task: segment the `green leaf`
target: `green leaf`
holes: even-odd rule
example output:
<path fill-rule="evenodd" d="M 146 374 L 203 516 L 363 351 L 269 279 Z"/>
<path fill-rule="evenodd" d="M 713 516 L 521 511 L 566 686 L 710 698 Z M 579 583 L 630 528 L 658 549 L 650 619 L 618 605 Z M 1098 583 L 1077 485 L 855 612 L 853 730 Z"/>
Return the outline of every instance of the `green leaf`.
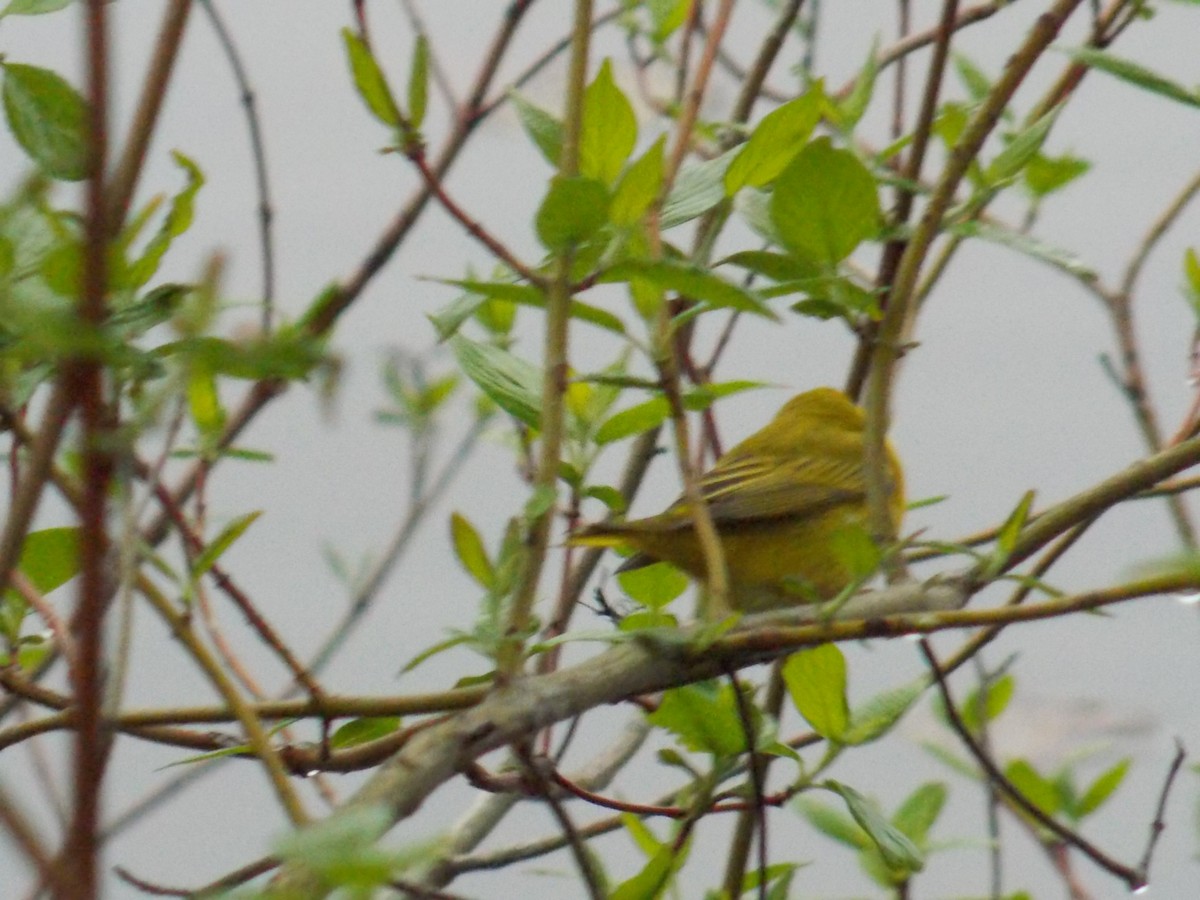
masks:
<path fill-rule="evenodd" d="M 29 533 L 26 537 L 22 549 L 18 568 L 40 594 L 48 594 L 78 574 L 80 564 L 78 548 L 80 529 L 76 527 L 54 527 Z"/>
<path fill-rule="evenodd" d="M 1184 290 L 1190 306 L 1195 314 L 1200 315 L 1200 260 L 1194 248 L 1188 248 L 1184 255 L 1183 266 L 1185 282 Z"/>
<path fill-rule="evenodd" d="M 18 568 L 41 594 L 47 594 L 73 577 L 79 572 L 78 528 L 62 527 L 32 532 L 26 536 Z M 29 608 L 23 597 L 15 589 L 7 588 L 0 603 L 0 632 L 11 645 L 21 640 L 21 627 Z M 12 663 L 8 655 L 0 654 L 3 665 Z"/>
<path fill-rule="evenodd" d="M 820 118 L 823 93 L 817 86 L 772 111 L 758 123 L 725 172 L 724 185 L 726 195 L 731 197 L 745 186 L 762 187 L 772 182 L 803 148 Z"/>
<path fill-rule="evenodd" d="M 983 695 L 978 688 L 972 691 L 961 705 L 959 712 L 963 723 L 972 734 L 979 734 L 984 724 L 993 721 L 1008 707 L 1015 690 L 1015 679 L 1008 673 L 988 684 Z"/>
<path fill-rule="evenodd" d="M 1053 157 L 1040 153 L 1034 155 L 1024 170 L 1023 183 L 1027 191 L 1036 198 L 1042 198 L 1061 189 L 1090 170 L 1091 164 L 1088 160 L 1068 154 Z"/>
<path fill-rule="evenodd" d="M 652 38 L 656 43 L 661 44 L 683 24 L 692 5 L 690 0 L 648 0 L 646 6 L 650 14 L 653 27 Z"/>
<path fill-rule="evenodd" d="M 709 681 L 666 690 L 663 695 L 658 708 L 647 717 L 651 724 L 665 729 L 675 735 L 687 749 L 697 752 L 706 752 L 719 757 L 731 757 L 746 750 L 746 738 L 731 686 Z"/>
<path fill-rule="evenodd" d="M 657 261 L 630 260 L 611 267 L 602 274 L 599 281 L 603 283 L 628 282 L 638 278 L 663 290 L 675 291 L 682 296 L 705 303 L 712 308 L 730 308 L 778 321 L 778 317 L 754 292 L 725 280 L 715 273 L 685 261 L 665 259 Z"/>
<path fill-rule="evenodd" d="M 275 852 L 281 859 L 300 861 L 333 885 L 357 884 L 361 890 L 368 886 L 380 885 L 392 876 L 393 865 L 387 854 L 375 844 L 387 828 L 391 817 L 384 805 L 371 805 L 341 811 L 336 815 L 314 823 L 309 827 L 291 832 L 276 843 Z"/>
<path fill-rule="evenodd" d="M 401 121 L 401 115 L 389 88 L 383 73 L 371 52 L 364 42 L 348 28 L 342 28 L 342 35 L 356 90 L 370 112 L 382 123 L 397 129 Z"/>
<path fill-rule="evenodd" d="M 204 359 L 196 359 L 189 368 L 186 388 L 189 413 L 194 424 L 202 436 L 211 439 L 218 437 L 223 431 L 226 419 L 225 411 L 221 404 L 215 375 L 212 367 Z"/>
<path fill-rule="evenodd" d="M 630 813 L 620 813 L 619 818 L 626 831 L 640 852 L 649 859 L 655 856 L 665 845 L 641 819 Z"/>
<path fill-rule="evenodd" d="M 471 341 L 461 335 L 454 335 L 449 343 L 463 371 L 483 392 L 505 411 L 533 429 L 541 428 L 541 396 L 542 374 L 539 368 L 501 348 Z"/>
<path fill-rule="evenodd" d="M 1018 759 L 1011 762 L 1005 769 L 1005 775 L 1021 794 L 1042 812 L 1052 816 L 1061 811 L 1062 799 L 1055 785 L 1035 770 L 1027 761 Z"/>
<path fill-rule="evenodd" d="M 1003 570 L 1015 547 L 1021 531 L 1026 523 L 1035 497 L 1035 492 L 1031 490 L 1026 492 L 999 530 L 995 544 L 995 548 L 982 575 L 986 579 L 992 579 Z"/>
<path fill-rule="evenodd" d="M 211 541 L 207 545 L 192 564 L 191 571 L 192 578 L 196 579 L 208 572 L 225 551 L 239 538 L 260 515 L 262 511 L 255 511 L 234 519 Z"/>
<path fill-rule="evenodd" d="M 52 178 L 69 181 L 83 180 L 87 175 L 88 153 L 86 142 L 86 101 L 67 81 L 51 70 L 28 65 L 5 63 L 2 93 L 5 113 L 9 127 L 18 143 L 44 174 Z"/>
<path fill-rule="evenodd" d="M 74 0 L 13 0 L 0 12 L 0 16 L 13 15 L 35 15 L 53 12 L 69 6 Z"/>
<path fill-rule="evenodd" d="M 400 674 L 405 674 L 413 670 L 421 664 L 434 656 L 458 646 L 473 643 L 474 639 L 471 635 L 457 631 L 450 637 L 429 647 L 412 657 L 400 670 Z"/>
<path fill-rule="evenodd" d="M 212 337 L 189 338 L 160 345 L 155 351 L 156 356 L 166 357 L 177 355 L 187 358 L 194 366 L 205 367 L 214 374 L 243 379 L 281 378 L 290 380 L 304 378 L 324 359 L 320 343 L 309 335 L 289 328 L 280 330 L 265 340 L 238 342 Z"/>
<path fill-rule="evenodd" d="M 992 85 L 992 80 L 966 56 L 955 52 L 953 56 L 954 66 L 972 101 L 979 102 L 990 92 Z"/>
<path fill-rule="evenodd" d="M 620 226 L 632 226 L 639 221 L 657 197 L 662 185 L 664 137 L 660 137 L 641 157 L 628 167 L 615 188 L 609 214 L 613 224 Z"/>
<path fill-rule="evenodd" d="M 1070 251 L 1045 243 L 1031 236 L 987 223 L 970 221 L 953 223 L 946 229 L 949 233 L 978 238 L 1007 247 L 1039 261 L 1043 262 L 1086 280 L 1093 280 L 1098 277 L 1096 272 Z"/>
<path fill-rule="evenodd" d="M 637 140 L 637 123 L 631 104 L 613 80 L 611 62 L 606 58 L 592 83 L 584 90 L 583 113 L 579 149 L 579 173 L 586 178 L 594 179 L 607 186 L 613 186 Z"/>
<path fill-rule="evenodd" d="M 420 128 L 426 114 L 428 83 L 428 43 L 424 34 L 418 34 L 414 48 L 408 90 L 409 125 L 414 129 Z"/>
<path fill-rule="evenodd" d="M 849 724 L 849 710 L 846 696 L 847 676 L 844 656 L 835 644 L 824 644 L 808 649 L 800 650 L 789 657 L 783 667 L 782 673 L 795 707 L 816 732 L 829 740 L 842 742 Z"/>
<path fill-rule="evenodd" d="M 454 512 L 451 516 L 451 534 L 456 554 L 465 571 L 479 584 L 487 590 L 495 586 L 495 569 L 487 554 L 483 541 L 475 527 L 461 514 Z"/>
<path fill-rule="evenodd" d="M 849 786 L 833 780 L 824 783 L 827 787 L 840 795 L 846 804 L 850 814 L 871 839 L 889 868 L 909 873 L 920 871 L 924 865 L 924 856 L 918 847 L 901 831 L 886 820 L 877 805 Z"/>
<path fill-rule="evenodd" d="M 1137 63 L 1113 55 L 1105 51 L 1087 47 L 1061 49 L 1074 60 L 1111 75 L 1131 85 L 1192 107 L 1200 107 L 1200 92 L 1177 83 Z"/>
<path fill-rule="evenodd" d="M 925 741 L 920 744 L 929 754 L 955 772 L 973 781 L 978 782 L 982 780 L 980 772 L 974 762 L 951 751 L 947 748 L 931 742 Z"/>
<path fill-rule="evenodd" d="M 386 737 L 394 733 L 400 727 L 401 719 L 395 716 L 382 716 L 378 717 L 365 717 L 352 719 L 341 726 L 330 736 L 330 746 L 335 749 L 342 749 L 355 746 Z"/>
<path fill-rule="evenodd" d="M 856 77 L 852 91 L 847 98 L 836 105 L 841 121 L 841 126 L 852 131 L 864 114 L 872 97 L 879 70 L 878 60 L 879 40 L 877 35 L 873 40 L 867 59 Z"/>
<path fill-rule="evenodd" d="M 927 680 L 922 677 L 906 685 L 877 694 L 851 712 L 849 725 L 844 736 L 844 743 L 852 745 L 864 744 L 875 740 L 889 732 L 892 728 L 924 692 L 928 685 Z"/>
<path fill-rule="evenodd" d="M 871 840 L 863 829 L 848 815 L 840 810 L 807 796 L 800 796 L 794 803 L 795 808 L 816 828 L 826 836 L 855 850 L 864 850 L 872 845 Z"/>
<path fill-rule="evenodd" d="M 677 568 L 669 563 L 658 562 L 643 567 L 619 573 L 616 578 L 622 589 L 630 598 L 643 605 L 656 610 L 665 606 L 685 592 L 689 584 L 689 578 Z"/>
<path fill-rule="evenodd" d="M 1000 184 L 1018 175 L 1038 153 L 1056 119 L 1061 105 L 1042 115 L 1039 119 L 1011 138 L 1005 147 L 986 167 L 984 177 L 989 184 Z"/>
<path fill-rule="evenodd" d="M 732 264 L 775 281 L 795 281 L 817 277 L 821 270 L 808 261 L 789 254 L 784 254 L 771 251 L 740 251 L 722 259 L 717 264 Z"/>
<path fill-rule="evenodd" d="M 742 148 L 736 147 L 717 157 L 682 168 L 664 205 L 661 218 L 662 229 L 669 229 L 698 217 L 726 200 L 724 181 L 725 171 Z"/>
<path fill-rule="evenodd" d="M 1097 777 L 1087 789 L 1077 805 L 1074 818 L 1081 819 L 1096 811 L 1112 794 L 1119 787 L 1128 771 L 1131 764 L 1131 758 L 1125 757 Z"/>
<path fill-rule="evenodd" d="M 510 100 L 514 105 L 520 121 L 527 134 L 550 164 L 557 168 L 560 163 L 563 131 L 563 124 L 549 112 L 533 104 L 517 91 L 511 90 L 508 95 Z"/>
<path fill-rule="evenodd" d="M 188 157 L 177 151 L 171 151 L 172 160 L 185 172 L 186 180 L 184 188 L 172 198 L 171 205 L 157 233 L 147 244 L 140 257 L 131 263 L 125 276 L 123 286 L 137 288 L 146 284 L 157 271 L 162 258 L 175 239 L 188 230 L 193 222 L 195 198 L 200 189 L 205 183 L 205 176 L 198 166 Z"/>
<path fill-rule="evenodd" d="M 682 864 L 682 859 L 670 845 L 661 848 L 649 860 L 640 872 L 618 885 L 608 896 L 609 900 L 654 900 L 662 896 L 673 880 L 676 872 Z"/>
<path fill-rule="evenodd" d="M 846 258 L 863 241 L 875 236 L 879 231 L 880 213 L 874 177 L 851 151 L 833 147 L 826 137 L 809 144 L 788 166 L 776 181 L 770 204 L 771 219 L 785 245 L 799 256 L 816 264 L 833 265 Z"/>
<path fill-rule="evenodd" d="M 440 282 L 459 287 L 468 292 L 429 318 L 438 333 L 439 340 L 445 340 L 457 332 L 461 325 L 491 299 L 544 310 L 546 303 L 545 294 L 536 287 L 508 282 L 445 279 Z M 572 298 L 569 307 L 570 317 L 621 335 L 626 334 L 624 324 L 620 318 L 600 308 Z"/>
<path fill-rule="evenodd" d="M 594 438 L 597 444 L 604 445 L 647 431 L 662 424 L 670 415 L 670 406 L 664 398 L 656 397 L 617 413 L 605 421 L 596 432 Z"/>
<path fill-rule="evenodd" d="M 584 177 L 561 178 L 557 176 L 551 180 L 550 187 L 536 214 L 536 231 L 543 245 L 552 252 L 566 250 L 589 239 L 607 223 L 609 196 L 604 184 L 592 178 Z"/>
<path fill-rule="evenodd" d="M 942 782 L 927 782 L 917 787 L 901 805 L 892 818 L 892 823 L 918 846 L 924 846 L 929 831 L 943 808 L 947 798 L 947 788 Z"/>

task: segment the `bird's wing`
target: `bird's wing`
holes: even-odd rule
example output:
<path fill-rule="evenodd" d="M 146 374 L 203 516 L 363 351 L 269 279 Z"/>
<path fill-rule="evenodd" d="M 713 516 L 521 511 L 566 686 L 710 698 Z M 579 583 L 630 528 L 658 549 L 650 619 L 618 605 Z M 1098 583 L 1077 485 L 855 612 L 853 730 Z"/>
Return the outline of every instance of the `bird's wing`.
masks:
<path fill-rule="evenodd" d="M 864 497 L 860 468 L 851 462 L 821 459 L 776 459 L 748 456 L 724 460 L 702 477 L 700 487 L 716 524 L 742 522 L 783 517 L 802 517 L 814 514 L 837 505 L 862 501 Z"/>

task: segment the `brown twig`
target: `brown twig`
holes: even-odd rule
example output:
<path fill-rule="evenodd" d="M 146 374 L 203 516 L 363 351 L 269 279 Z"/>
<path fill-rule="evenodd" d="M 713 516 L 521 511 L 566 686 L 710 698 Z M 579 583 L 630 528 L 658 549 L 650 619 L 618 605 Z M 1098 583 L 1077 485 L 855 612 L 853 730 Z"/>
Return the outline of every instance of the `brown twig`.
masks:
<path fill-rule="evenodd" d="M 990 784 L 994 786 L 1023 813 L 1067 844 L 1078 849 L 1101 868 L 1123 881 L 1132 892 L 1144 887 L 1146 882 L 1143 874 L 1115 860 L 1073 830 L 1060 824 L 1024 795 L 1001 771 L 972 735 L 959 714 L 943 672 L 927 639 L 921 639 L 920 647 L 940 692 L 948 720 L 976 762 L 983 770 Z"/>

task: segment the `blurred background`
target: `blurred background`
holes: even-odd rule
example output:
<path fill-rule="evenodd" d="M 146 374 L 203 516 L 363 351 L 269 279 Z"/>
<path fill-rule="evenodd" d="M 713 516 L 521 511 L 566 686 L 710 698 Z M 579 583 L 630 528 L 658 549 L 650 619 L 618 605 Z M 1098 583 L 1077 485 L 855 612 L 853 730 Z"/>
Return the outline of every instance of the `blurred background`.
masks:
<path fill-rule="evenodd" d="M 1048 506 L 1128 464 L 1143 453 L 1130 410 L 1100 362 L 1115 346 L 1105 311 L 1075 281 L 1008 250 L 974 241 L 964 248 L 928 304 L 899 383 L 892 436 L 906 465 L 911 497 L 947 497 L 910 515 L 908 528 L 947 541 L 1001 522 L 1029 488 Z M 379 555 L 408 510 L 412 455 L 406 434 L 376 421 L 387 400 L 380 373 L 397 354 L 421 357 L 435 374 L 452 367 L 426 318 L 456 295 L 435 280 L 491 271 L 489 256 L 433 205 L 407 242 L 337 327 L 331 346 L 344 365 L 332 395 L 294 387 L 257 419 L 238 445 L 271 452 L 273 463 L 223 462 L 209 487 L 213 524 L 258 508 L 266 513 L 225 557 L 228 567 L 301 656 L 313 652 L 345 609 L 348 589 L 328 562 L 332 552 L 353 569 Z M 245 59 L 265 135 L 274 210 L 279 315 L 296 317 L 325 285 L 352 272 L 418 182 L 403 157 L 379 152 L 389 138 L 353 93 L 338 31 L 351 23 L 351 4 L 316 0 L 259 0 L 217 5 Z M 1026 755 L 1048 771 L 1086 750 L 1092 774 L 1130 753 L 1136 763 L 1118 794 L 1086 831 L 1090 838 L 1127 863 L 1140 857 L 1176 739 L 1200 747 L 1196 610 L 1165 597 L 1131 603 L 1099 615 L 1013 627 L 984 654 L 992 667 L 1016 654 L 1017 695 L 993 740 L 1000 755 Z M 1034 232 L 1115 283 L 1144 233 L 1200 163 L 1200 114 L 1093 73 L 1055 127 L 1046 150 L 1083 155 L 1094 168 L 1043 210 Z M 446 518 L 455 509 L 470 517 L 493 547 L 525 492 L 502 428 L 494 428 L 463 462 L 449 493 L 433 508 L 377 603 L 323 676 L 331 692 L 380 694 L 440 689 L 489 665 L 466 651 L 444 654 L 399 679 L 399 668 L 418 651 L 472 621 L 479 591 L 453 561 Z M 208 20 L 196 10 L 142 183 L 139 201 L 182 184 L 167 151 L 181 149 L 207 173 L 194 225 L 165 260 L 164 280 L 194 281 L 212 251 L 226 254 L 227 333 L 256 326 L 261 274 L 252 161 L 239 94 Z M 267 852 L 285 824 L 258 769 L 229 763 L 115 835 L 106 858 L 151 881 L 196 887 Z M 933 759 L 920 744 L 951 739 L 924 708 L 905 720 L 903 736 L 846 756 L 833 775 L 893 807 L 921 780 L 944 780 L 953 797 L 935 835 L 972 838 L 932 857 L 916 888 L 920 897 L 983 895 L 987 889 L 983 792 Z M 781 328 L 744 321 L 717 375 L 779 385 L 716 407 L 726 447 L 761 425 L 795 389 L 843 382 L 853 342 L 838 324 L 794 318 Z M 487 120 L 447 180 L 451 195 L 525 259 L 541 255 L 530 223 L 550 171 L 506 108 Z M 1192 208 L 1158 245 L 1140 282 L 1135 310 L 1148 381 L 1168 434 L 1184 419 L 1195 388 L 1187 382 L 1194 317 L 1180 293 L 1182 253 L 1197 242 L 1200 212 Z M 1050 583 L 1069 591 L 1109 582 L 1136 563 L 1177 549 L 1163 506 L 1141 501 L 1108 514 L 1054 573 Z M 813 864 L 797 875 L 798 896 L 878 896 L 846 852 L 782 810 L 771 814 L 773 854 Z M 209 691 L 156 620 L 142 614 L 126 704 L 136 707 L 208 702 Z M 433 49 L 461 98 L 503 13 L 504 4 L 443 0 L 421 7 Z M 824 3 L 816 67 L 834 87 L 853 77 L 876 40 L 888 44 L 896 29 L 891 3 Z M 74 9 L 53 15 L 1 20 L 0 51 L 10 60 L 53 68 L 80 85 L 81 15 Z M 1167 2 L 1115 48 L 1186 84 L 1197 84 L 1196 11 Z M 1153 897 L 1194 897 L 1197 843 L 1195 774 L 1187 770 L 1170 798 L 1166 832 L 1151 874 Z M 117 134 L 127 126 L 164 5 L 150 0 L 112 4 Z M 187 770 L 184 752 L 121 739 L 104 799 L 112 819 Z M 562 853 L 498 874 L 462 878 L 451 888 L 470 896 L 574 897 L 573 864 Z M 1025 0 L 958 36 L 955 48 L 993 76 L 1043 5 Z M 860 699 L 923 670 L 915 644 L 898 641 L 849 647 L 852 695 Z M 569 30 L 571 4 L 542 0 L 524 21 L 502 72 L 510 77 Z M 1005 822 L 1007 889 L 1060 897 L 1061 884 L 1034 846 Z M 369 3 L 376 53 L 402 85 L 413 38 L 400 2 Z M 54 813 L 34 781 L 33 757 L 20 747 L 0 755 L 0 778 L 53 830 Z M 687 897 L 719 882 L 724 832 L 706 822 L 682 879 Z M 396 843 L 418 839 L 454 821 L 472 798 L 456 783 L 394 833 Z M 753 51 L 772 18 L 770 3 L 738 5 L 730 49 Z M 675 777 L 649 763 L 630 768 L 613 791 L 630 799 L 658 793 Z M 655 510 L 678 492 L 674 465 L 657 462 L 634 511 Z M 555 832 L 553 820 L 540 808 L 518 810 L 492 840 Z M 588 718 L 574 758 L 581 761 L 628 712 L 608 709 Z M 550 67 L 523 91 L 548 109 L 561 109 L 562 64 Z M 1067 60 L 1052 53 L 1017 95 L 1016 108 L 1028 110 Z M 620 31 L 598 34 L 594 59 L 612 55 L 619 84 L 634 94 Z M 887 74 L 861 130 L 878 147 L 887 142 Z M 471 423 L 467 404 L 439 435 L 435 460 L 446 460 Z M 10 139 L 0 140 L 0 162 L 11 190 L 31 167 Z M 229 612 L 225 631 L 248 660 L 265 660 L 261 648 Z M 1117 896 L 1118 884 L 1080 860 L 1079 873 L 1096 897 Z M 431 100 L 426 130 L 434 147 L 449 125 L 441 98 Z M 641 859 L 619 832 L 598 845 L 610 861 Z M 579 340 L 577 367 L 604 364 L 614 352 Z M 536 358 L 538 317 L 525 315 L 518 352 Z M 65 771 L 68 743 L 53 737 L 42 743 L 49 762 Z M 768 82 L 786 92 L 796 88 L 786 53 Z M 935 22 L 939 4 L 917 2 L 912 16 L 919 29 Z M 0 871 L 23 872 L 11 845 L 0 835 Z M 726 79 L 713 90 L 711 112 L 726 108 L 736 87 Z M 264 683 L 282 688 L 287 675 L 264 661 Z M 66 512 L 50 502 L 40 524 L 66 524 Z M 360 778 L 331 776 L 333 790 L 346 797 Z M 1001 201 L 992 212 L 1016 221 L 1024 209 Z M 1067 47 L 1082 42 L 1082 20 L 1059 39 Z M 928 57 L 921 52 L 909 68 L 918 85 Z M 108 896 L 136 896 L 110 875 Z M 948 653 L 962 638 L 944 634 L 934 643 Z M 595 650 L 572 646 L 572 660 Z"/>

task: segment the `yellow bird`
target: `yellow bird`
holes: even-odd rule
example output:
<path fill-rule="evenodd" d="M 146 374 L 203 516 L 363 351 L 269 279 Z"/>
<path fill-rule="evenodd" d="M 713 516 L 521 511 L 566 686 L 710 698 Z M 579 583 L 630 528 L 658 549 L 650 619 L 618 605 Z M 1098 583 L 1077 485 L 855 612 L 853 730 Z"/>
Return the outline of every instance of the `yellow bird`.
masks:
<path fill-rule="evenodd" d="M 864 413 L 841 392 L 824 386 L 789 399 L 769 424 L 725 453 L 700 480 L 700 488 L 721 541 L 729 582 L 730 605 L 737 610 L 752 612 L 833 598 L 856 577 L 839 534 L 867 531 L 869 519 L 864 471 Z M 706 578 L 706 567 L 689 506 L 682 497 L 661 513 L 647 518 L 587 525 L 571 537 L 570 544 L 607 547 L 626 546 L 638 551 L 618 571 L 642 567 L 656 561 L 668 561 L 698 579 Z M 902 467 L 890 443 L 887 447 L 890 517 L 894 532 L 898 530 L 905 504 Z"/>

